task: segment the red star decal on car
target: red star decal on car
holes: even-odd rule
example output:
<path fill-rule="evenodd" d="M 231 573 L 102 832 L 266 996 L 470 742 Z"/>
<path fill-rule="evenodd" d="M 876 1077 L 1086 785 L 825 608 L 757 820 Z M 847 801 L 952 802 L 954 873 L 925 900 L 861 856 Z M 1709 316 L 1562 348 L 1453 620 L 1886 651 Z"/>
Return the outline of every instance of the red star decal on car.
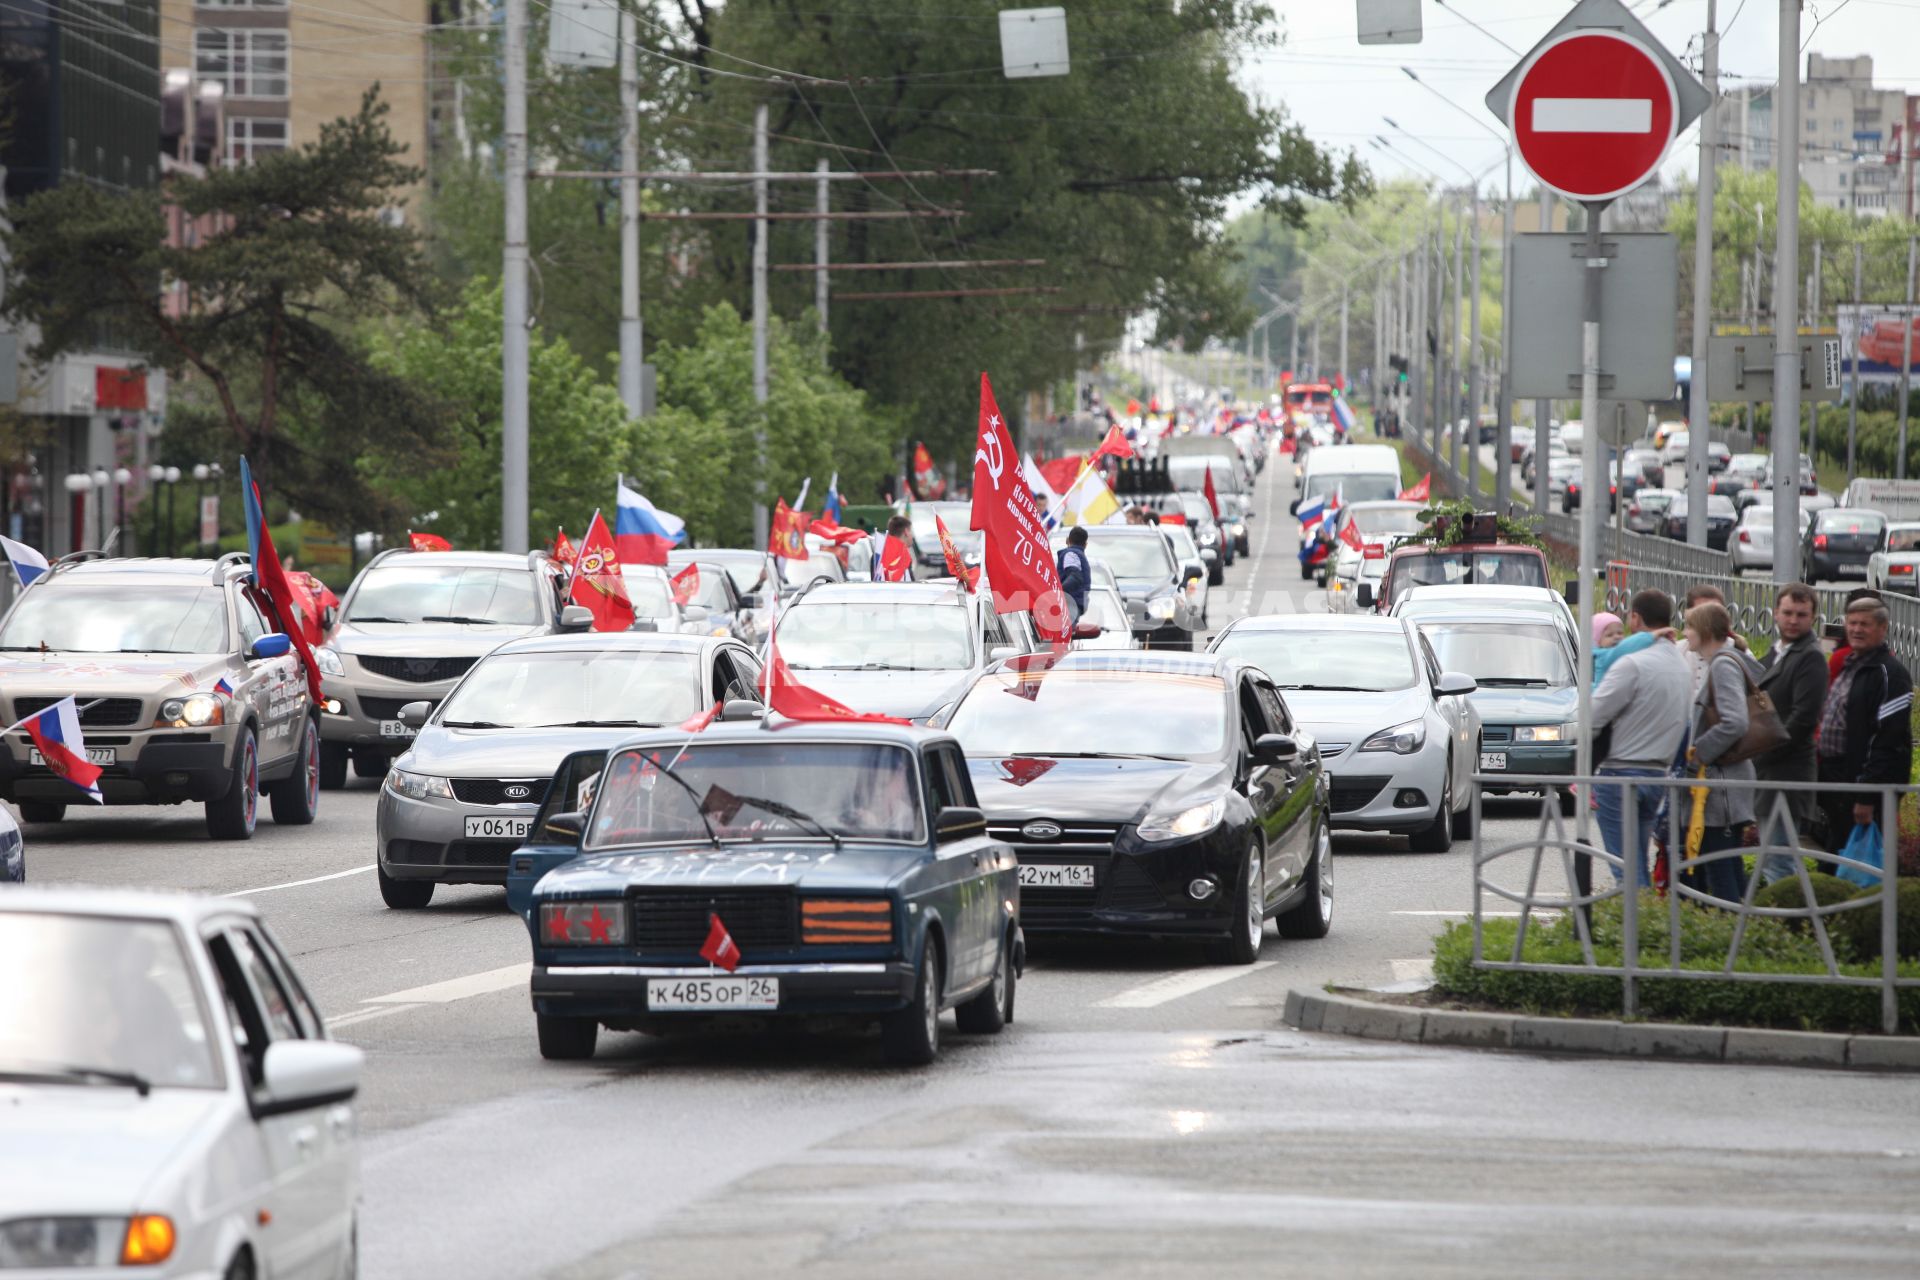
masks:
<path fill-rule="evenodd" d="M 596 905 L 590 917 L 584 924 L 589 936 L 589 940 L 598 943 L 610 943 L 611 939 L 610 934 L 612 919 L 603 915 Z"/>
<path fill-rule="evenodd" d="M 571 924 L 564 908 L 547 913 L 547 927 L 552 938 L 557 941 L 569 941 L 571 936 Z"/>

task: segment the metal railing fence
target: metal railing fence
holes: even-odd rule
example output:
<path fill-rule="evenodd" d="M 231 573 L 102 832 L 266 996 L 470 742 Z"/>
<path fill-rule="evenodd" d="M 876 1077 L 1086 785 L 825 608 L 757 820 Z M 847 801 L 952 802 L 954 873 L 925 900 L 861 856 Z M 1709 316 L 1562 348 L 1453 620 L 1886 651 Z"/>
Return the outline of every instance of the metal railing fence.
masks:
<path fill-rule="evenodd" d="M 1639 982 L 1652 978 L 1879 988 L 1882 1029 L 1892 1035 L 1899 1027 L 1899 991 L 1920 986 L 1920 978 L 1899 975 L 1897 900 L 1897 811 L 1902 796 L 1920 790 L 1912 786 L 1838 787 L 1822 784 L 1674 778 L 1587 777 L 1475 774 L 1473 781 L 1473 965 L 1481 969 L 1619 977 L 1624 1016 L 1638 1016 Z M 1823 850 L 1803 847 L 1783 795 L 1760 817 L 1760 843 L 1687 856 L 1685 836 L 1692 789 L 1784 793 L 1855 791 L 1871 797 L 1879 810 L 1884 870 Z M 1627 859 L 1598 846 L 1598 823 L 1589 842 L 1575 836 L 1575 820 L 1560 815 L 1557 792 L 1566 785 L 1618 787 L 1623 793 L 1622 832 L 1638 831 L 1639 786 L 1662 788 L 1668 870 L 1665 910 L 1668 951 L 1663 963 L 1641 955 L 1641 902 L 1637 868 L 1631 868 L 1635 891 L 1628 891 Z M 1766 854 L 1789 854 L 1804 905 L 1816 903 L 1805 862 L 1811 858 L 1820 870 L 1861 869 L 1878 879 L 1878 888 L 1838 902 L 1789 908 L 1755 906 Z M 1803 920 L 1816 942 L 1825 972 L 1802 974 L 1740 969 L 1742 947 L 1755 920 Z M 1480 821 L 1486 786 L 1542 788 L 1540 826 L 1532 836 L 1489 847 Z M 1736 916 L 1726 957 L 1711 969 L 1682 963 L 1682 902 L 1722 909 Z M 1828 922 L 1837 915 L 1879 909 L 1879 973 L 1872 975 L 1842 973 Z M 1539 913 L 1570 914 L 1583 959 L 1579 964 L 1525 960 L 1526 939 Z M 1744 874 L 1740 901 L 1716 897 L 1685 882 L 1687 872 L 1754 854 L 1754 868 Z M 1488 897 L 1519 907 L 1514 943 L 1504 958 L 1487 956 L 1484 931 Z M 1620 962 L 1603 964 L 1594 947 L 1591 908 L 1618 899 L 1621 919 Z M 1488 869 L 1502 859 L 1529 857 L 1522 889 L 1493 882 Z M 1541 888 L 1543 861 L 1556 854 L 1569 887 L 1563 895 Z M 1598 861 L 1614 872 L 1611 888 L 1592 889 L 1590 867 Z M 1642 850 L 1642 860 L 1664 855 Z"/>

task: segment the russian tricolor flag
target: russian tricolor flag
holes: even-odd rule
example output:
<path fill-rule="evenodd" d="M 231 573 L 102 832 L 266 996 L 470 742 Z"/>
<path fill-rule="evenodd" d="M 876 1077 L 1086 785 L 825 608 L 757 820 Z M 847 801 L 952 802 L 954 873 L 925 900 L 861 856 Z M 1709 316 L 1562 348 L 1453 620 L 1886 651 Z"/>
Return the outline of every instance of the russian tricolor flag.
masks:
<path fill-rule="evenodd" d="M 844 501 L 838 490 L 837 470 L 832 475 L 826 497 L 823 502 L 822 519 L 836 525 L 840 523 L 844 507 Z"/>
<path fill-rule="evenodd" d="M 1322 493 L 1301 504 L 1295 513 L 1303 528 L 1317 524 L 1328 509 L 1328 496 Z"/>
<path fill-rule="evenodd" d="M 1344 396 L 1337 395 L 1333 398 L 1332 413 L 1342 431 L 1349 432 L 1353 430 L 1356 424 L 1356 418 L 1351 407 L 1347 402 Z"/>
<path fill-rule="evenodd" d="M 96 803 L 105 803 L 97 782 L 103 770 L 88 761 L 74 697 L 70 695 L 13 725 L 7 732 L 24 729 L 49 771 L 77 787 Z"/>
<path fill-rule="evenodd" d="M 49 571 L 50 565 L 46 557 L 35 549 L 15 540 L 0 535 L 0 541 L 22 587 L 30 585 L 41 576 Z"/>
<path fill-rule="evenodd" d="M 668 550 L 685 540 L 684 522 L 678 517 L 658 510 L 641 495 L 619 482 L 617 486 L 617 503 L 614 539 L 617 556 L 622 564 L 666 565 Z"/>

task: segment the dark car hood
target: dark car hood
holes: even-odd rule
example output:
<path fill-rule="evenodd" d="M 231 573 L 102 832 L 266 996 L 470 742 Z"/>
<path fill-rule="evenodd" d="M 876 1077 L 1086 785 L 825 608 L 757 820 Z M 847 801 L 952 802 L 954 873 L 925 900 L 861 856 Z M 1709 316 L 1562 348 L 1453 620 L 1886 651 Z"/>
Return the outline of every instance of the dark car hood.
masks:
<path fill-rule="evenodd" d="M 632 886 L 705 889 L 794 887 L 837 890 L 880 890 L 891 886 L 931 854 L 925 846 L 850 842 L 838 850 L 822 841 L 729 843 L 716 850 L 710 846 L 678 844 L 653 849 L 597 852 L 577 856 L 546 874 L 535 887 L 536 895 L 620 894 Z"/>
<path fill-rule="evenodd" d="M 1118 823 L 1133 823 L 1150 811 L 1183 795 L 1216 792 L 1230 780 L 1224 762 L 1024 757 L 1011 760 L 984 755 L 967 760 L 980 806 L 992 822 L 1022 821 L 1039 817 Z"/>
<path fill-rule="evenodd" d="M 1505 688 L 1481 686 L 1468 698 L 1479 713 L 1483 724 L 1515 725 L 1522 724 L 1558 724 L 1573 720 L 1577 716 L 1578 695 L 1575 687 L 1548 688 Z"/>

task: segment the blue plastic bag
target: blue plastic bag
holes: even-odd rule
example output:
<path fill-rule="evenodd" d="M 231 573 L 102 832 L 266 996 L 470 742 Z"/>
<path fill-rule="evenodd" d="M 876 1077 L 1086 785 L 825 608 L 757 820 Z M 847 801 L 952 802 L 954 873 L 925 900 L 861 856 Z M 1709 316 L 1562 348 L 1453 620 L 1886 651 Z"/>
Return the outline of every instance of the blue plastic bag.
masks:
<path fill-rule="evenodd" d="M 1875 868 L 1872 872 L 1850 865 L 1837 865 L 1834 874 L 1842 879 L 1864 887 L 1879 887 L 1884 866 L 1882 840 L 1879 828 L 1877 822 L 1856 825 L 1850 837 L 1838 852 L 1840 856 L 1856 860 Z"/>

